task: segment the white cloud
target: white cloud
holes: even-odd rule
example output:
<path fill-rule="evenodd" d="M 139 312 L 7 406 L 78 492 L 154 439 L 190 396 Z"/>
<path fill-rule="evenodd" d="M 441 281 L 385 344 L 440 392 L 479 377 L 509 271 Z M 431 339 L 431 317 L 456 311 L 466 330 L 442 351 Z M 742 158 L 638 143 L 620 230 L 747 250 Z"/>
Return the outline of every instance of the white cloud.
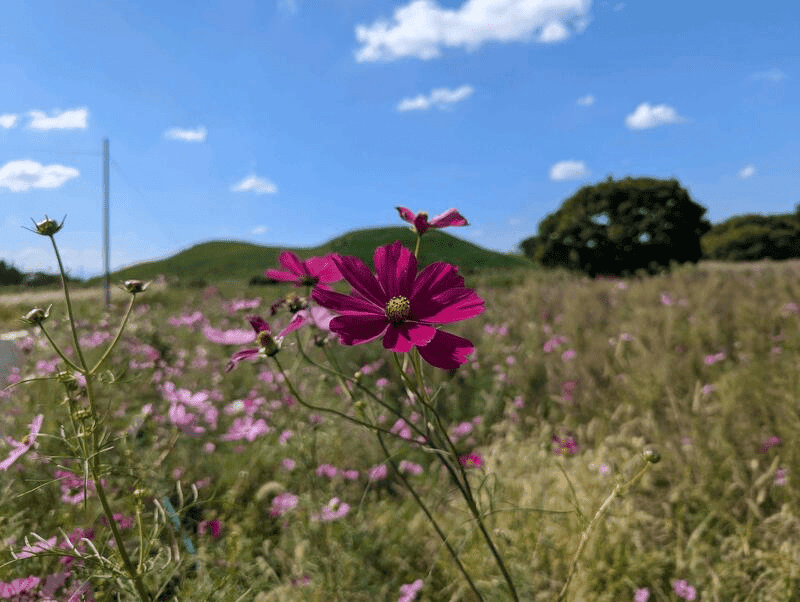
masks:
<path fill-rule="evenodd" d="M 442 47 L 463 47 L 473 51 L 484 43 L 494 41 L 501 42 L 528 41 L 538 32 L 536 40 L 542 43 L 558 42 L 570 36 L 569 24 L 574 33 L 581 33 L 588 25 L 588 16 L 591 0 L 466 0 L 457 10 L 443 8 L 434 0 L 414 0 L 394 11 L 393 21 L 379 20 L 368 26 L 359 24 L 355 30 L 357 40 L 362 45 L 355 53 L 357 62 L 388 61 L 403 57 L 415 57 L 426 60 L 440 56 Z"/>
<path fill-rule="evenodd" d="M 779 81 L 786 78 L 786 74 L 782 70 L 775 68 L 770 69 L 770 70 L 762 72 L 758 72 L 752 75 L 752 79 L 759 80 Z"/>
<path fill-rule="evenodd" d="M 402 100 L 397 106 L 397 111 L 420 110 L 426 110 L 435 105 L 440 108 L 444 108 L 454 103 L 465 99 L 473 93 L 473 88 L 468 85 L 463 85 L 454 90 L 449 90 L 445 88 L 440 88 L 432 90 L 429 96 L 419 95 L 414 98 L 407 98 Z"/>
<path fill-rule="evenodd" d="M 756 168 L 751 164 L 749 164 L 740 170 L 739 174 L 739 178 L 745 179 L 752 177 L 756 172 Z"/>
<path fill-rule="evenodd" d="M 252 229 L 251 232 L 254 235 L 259 235 L 265 233 L 268 229 L 268 227 L 261 225 L 259 225 Z"/>
<path fill-rule="evenodd" d="M 647 103 L 642 103 L 636 108 L 634 112 L 626 117 L 625 121 L 628 128 L 633 129 L 646 129 L 671 123 L 680 123 L 686 120 L 679 116 L 673 108 L 663 104 L 654 106 Z"/>
<path fill-rule="evenodd" d="M 60 113 L 56 112 L 50 118 L 43 112 L 36 110 L 28 112 L 32 119 L 29 125 L 30 128 L 41 130 L 62 129 L 85 129 L 87 126 L 88 110 L 84 108 L 69 110 Z"/>
<path fill-rule="evenodd" d="M 550 168 L 550 179 L 556 181 L 581 179 L 589 174 L 589 172 L 584 162 L 571 160 L 569 161 L 562 161 L 555 164 Z"/>
<path fill-rule="evenodd" d="M 18 116 L 14 114 L 4 114 L 0 116 L 0 127 L 7 129 L 14 127 L 17 121 Z"/>
<path fill-rule="evenodd" d="M 69 180 L 78 177 L 80 172 L 74 168 L 56 164 L 44 166 L 37 162 L 30 160 L 19 160 L 9 162 L 0 168 L 0 187 L 5 187 L 14 192 L 22 192 L 34 188 L 58 188 Z"/>
<path fill-rule="evenodd" d="M 188 142 L 204 142 L 207 136 L 207 132 L 206 128 L 202 126 L 198 126 L 198 128 L 194 130 L 186 129 L 174 128 L 167 130 L 164 134 L 164 138 L 172 140 L 180 140 Z"/>
<path fill-rule="evenodd" d="M 257 194 L 273 194 L 277 192 L 277 188 L 275 184 L 269 180 L 255 176 L 251 176 L 244 179 L 231 187 L 231 191 L 236 192 L 247 192 L 251 191 Z"/>
<path fill-rule="evenodd" d="M 593 104 L 595 100 L 595 99 L 593 95 L 587 95 L 587 96 L 580 98 L 577 100 L 577 104 L 585 106 L 589 106 Z"/>

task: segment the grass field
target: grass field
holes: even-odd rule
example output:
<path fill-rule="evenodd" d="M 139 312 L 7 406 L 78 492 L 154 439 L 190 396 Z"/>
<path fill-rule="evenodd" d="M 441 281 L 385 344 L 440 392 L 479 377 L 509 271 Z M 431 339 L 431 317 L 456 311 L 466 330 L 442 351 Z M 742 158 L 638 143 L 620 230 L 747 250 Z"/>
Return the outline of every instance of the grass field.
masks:
<path fill-rule="evenodd" d="M 467 474 L 522 600 L 557 600 L 586 526 L 617 485 L 641 469 L 644 448 L 657 450 L 662 460 L 613 500 L 591 530 L 565 599 L 572 601 L 673 601 L 774 602 L 800 599 L 800 267 L 792 262 L 742 270 L 703 264 L 648 278 L 590 280 L 566 273 L 523 269 L 470 274 L 466 280 L 487 303 L 483 315 L 447 328 L 476 344 L 471 360 L 452 373 L 426 366 L 425 375 L 460 454 L 475 454 Z M 330 414 L 311 412 L 295 402 L 272 361 L 240 364 L 233 372 L 223 372 L 231 354 L 244 346 L 214 343 L 221 331 L 250 330 L 245 314 L 268 315 L 275 297 L 299 290 L 286 286 L 246 288 L 246 280 L 226 280 L 206 289 L 160 287 L 138 295 L 127 329 L 96 392 L 109 448 L 104 457 L 106 490 L 132 557 L 141 561 L 148 589 L 160 600 L 467 601 L 477 600 L 397 473 L 389 469 L 375 436 Z M 84 502 L 83 467 L 73 460 L 75 408 L 64 402 L 65 387 L 52 379 L 13 386 L 3 393 L 0 433 L 20 442 L 36 414 L 45 416 L 36 444 L 0 477 L 0 582 L 40 576 L 39 592 L 49 583 L 60 600 L 87 582 L 96 600 L 134 600 L 131 586 L 98 558 L 116 556 L 97 496 L 89 484 Z M 393 458 L 435 515 L 486 600 L 509 600 L 507 588 L 451 481 L 425 447 L 400 437 L 386 440 Z M 404 426 L 354 389 L 355 401 L 339 383 L 302 360 L 299 344 L 317 361 L 325 361 L 308 328 L 286 339 L 278 357 L 306 400 L 354 417 L 364 412 L 400 434 Z M 362 373 L 361 381 L 414 425 L 420 414 L 398 381 L 396 369 L 379 342 L 333 350 L 346 374 Z M 81 345 L 91 363 L 113 337 L 128 300 L 117 290 L 109 312 L 94 299 L 75 299 Z M 39 334 L 20 342 L 27 360 L 13 379 L 55 375 L 59 360 Z M 33 533 L 56 540 L 52 550 L 66 551 L 65 536 L 71 538 L 82 559 L 47 555 L 10 562 Z M 63 299 L 55 301 L 46 329 L 63 348 L 72 347 Z M 2 329 L 17 330 L 28 301 L 0 303 Z M 269 321 L 281 328 L 291 316 L 280 312 Z M 0 462 L 14 449 L 0 440 Z M 78 386 L 75 404 L 86 403 Z M 176 514 L 164 512 L 166 497 Z"/>

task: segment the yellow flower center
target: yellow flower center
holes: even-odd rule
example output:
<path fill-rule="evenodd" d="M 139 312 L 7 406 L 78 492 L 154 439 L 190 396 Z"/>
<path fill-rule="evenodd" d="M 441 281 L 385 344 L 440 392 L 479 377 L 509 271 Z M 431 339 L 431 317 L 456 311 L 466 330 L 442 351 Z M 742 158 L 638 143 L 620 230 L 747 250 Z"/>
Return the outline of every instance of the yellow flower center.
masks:
<path fill-rule="evenodd" d="M 410 301 L 405 297 L 401 296 L 397 296 L 388 301 L 385 312 L 387 317 L 393 324 L 398 325 L 410 316 Z"/>

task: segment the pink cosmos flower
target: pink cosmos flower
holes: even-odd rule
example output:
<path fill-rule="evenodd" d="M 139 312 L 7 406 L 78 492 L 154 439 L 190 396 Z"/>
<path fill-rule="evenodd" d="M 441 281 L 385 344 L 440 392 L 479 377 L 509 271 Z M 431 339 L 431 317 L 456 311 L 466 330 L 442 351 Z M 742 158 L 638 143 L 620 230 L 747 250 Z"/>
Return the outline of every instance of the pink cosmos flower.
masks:
<path fill-rule="evenodd" d="M 14 448 L 6 459 L 0 462 L 0 471 L 5 471 L 18 459 L 33 446 L 43 423 L 44 416 L 41 414 L 35 417 L 30 426 L 30 430 L 28 436 L 24 438 L 22 442 L 9 438 L 7 440 Z"/>
<path fill-rule="evenodd" d="M 383 337 L 384 348 L 396 352 L 407 352 L 416 346 L 422 358 L 435 367 L 448 370 L 454 369 L 463 364 L 475 348 L 469 340 L 437 329 L 434 325 L 459 321 L 476 316 L 484 311 L 484 301 L 472 290 L 464 287 L 464 281 L 455 266 L 441 262 L 434 262 L 417 275 L 417 260 L 411 252 L 398 242 L 375 249 L 374 260 L 377 278 L 358 257 L 332 257 L 343 276 L 354 289 L 351 296 L 318 288 L 312 292 L 312 298 L 321 306 L 339 313 L 329 324 L 330 330 L 339 335 L 343 345 L 355 345 L 365 343 Z"/>
<path fill-rule="evenodd" d="M 315 286 L 320 283 L 332 283 L 341 280 L 342 276 L 332 260 L 333 254 L 325 257 L 312 257 L 304 261 L 299 258 L 295 253 L 285 250 L 278 257 L 279 261 L 288 271 L 281 271 L 270 268 L 265 271 L 265 275 L 269 278 L 284 282 L 293 282 L 297 287 L 304 286 Z"/>
<path fill-rule="evenodd" d="M 467 468 L 477 467 L 481 467 L 484 463 L 483 458 L 479 455 L 475 453 L 470 453 L 459 457 L 459 461 L 461 465 Z"/>
<path fill-rule="evenodd" d="M 416 214 L 404 207 L 396 207 L 401 219 L 412 224 L 416 232 L 421 236 L 430 228 L 441 228 L 455 226 L 465 226 L 469 225 L 467 221 L 456 209 L 452 208 L 441 214 L 435 217 L 429 223 L 427 212 L 422 211 Z"/>
<path fill-rule="evenodd" d="M 398 598 L 398 602 L 413 602 L 417 597 L 419 590 L 421 590 L 424 584 L 422 579 L 416 579 L 413 583 L 400 585 L 400 597 Z"/>

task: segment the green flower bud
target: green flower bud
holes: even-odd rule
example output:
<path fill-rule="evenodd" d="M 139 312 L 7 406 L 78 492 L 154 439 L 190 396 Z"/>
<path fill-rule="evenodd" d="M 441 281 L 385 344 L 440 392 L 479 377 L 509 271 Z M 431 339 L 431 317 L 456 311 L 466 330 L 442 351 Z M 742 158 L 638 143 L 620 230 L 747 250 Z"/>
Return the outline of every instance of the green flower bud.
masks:
<path fill-rule="evenodd" d="M 36 228 L 35 233 L 45 236 L 52 236 L 58 232 L 63 226 L 66 216 L 65 217 L 60 224 L 56 221 L 45 216 L 45 219 L 38 222 L 32 220 Z"/>
<path fill-rule="evenodd" d="M 40 308 L 35 308 L 31 310 L 23 317 L 21 319 L 24 323 L 33 326 L 37 326 L 42 324 L 49 316 L 52 305 L 50 305 L 47 310 L 43 310 Z"/>
<path fill-rule="evenodd" d="M 140 280 L 128 280 L 124 282 L 124 287 L 126 291 L 134 295 L 142 292 L 149 286 L 150 282 L 145 283 Z"/>
<path fill-rule="evenodd" d="M 651 449 L 647 449 L 643 451 L 642 457 L 645 461 L 652 464 L 656 464 L 660 462 L 661 458 L 660 454 L 656 451 Z"/>

